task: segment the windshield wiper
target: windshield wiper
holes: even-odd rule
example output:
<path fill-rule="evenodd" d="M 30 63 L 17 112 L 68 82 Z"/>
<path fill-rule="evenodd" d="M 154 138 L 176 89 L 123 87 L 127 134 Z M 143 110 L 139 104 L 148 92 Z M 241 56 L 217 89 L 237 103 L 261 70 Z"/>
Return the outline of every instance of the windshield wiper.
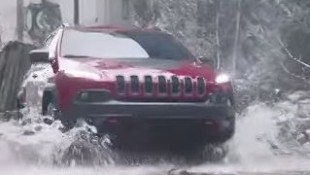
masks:
<path fill-rule="evenodd" d="M 91 56 L 82 55 L 78 55 L 66 54 L 68 55 L 63 55 L 63 57 L 68 58 L 88 58 Z"/>

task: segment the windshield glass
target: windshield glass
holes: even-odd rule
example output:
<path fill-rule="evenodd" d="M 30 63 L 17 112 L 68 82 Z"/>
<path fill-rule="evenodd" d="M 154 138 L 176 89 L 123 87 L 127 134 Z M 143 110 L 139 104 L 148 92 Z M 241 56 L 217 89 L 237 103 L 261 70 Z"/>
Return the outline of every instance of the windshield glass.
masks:
<path fill-rule="evenodd" d="M 193 57 L 187 49 L 180 43 L 170 35 L 161 33 L 139 32 L 108 33 L 102 32 L 84 31 L 72 30 L 68 30 L 64 32 L 61 49 L 61 55 L 65 57 L 85 57 L 108 58 L 140 58 L 145 59 L 149 58 L 177 60 L 188 59 Z"/>
<path fill-rule="evenodd" d="M 193 57 L 186 47 L 185 47 L 177 40 L 172 36 L 164 33 L 139 32 L 126 32 L 125 35 L 131 38 L 140 44 L 146 51 L 150 56 L 152 58 L 169 59 L 176 60 L 180 60 L 193 58 Z"/>
<path fill-rule="evenodd" d="M 61 52 L 62 56 L 76 56 L 106 58 L 148 58 L 149 56 L 145 50 L 135 41 L 122 35 L 115 35 L 107 33 L 97 32 L 86 32 L 74 30 L 66 30 L 64 34 L 62 42 Z"/>

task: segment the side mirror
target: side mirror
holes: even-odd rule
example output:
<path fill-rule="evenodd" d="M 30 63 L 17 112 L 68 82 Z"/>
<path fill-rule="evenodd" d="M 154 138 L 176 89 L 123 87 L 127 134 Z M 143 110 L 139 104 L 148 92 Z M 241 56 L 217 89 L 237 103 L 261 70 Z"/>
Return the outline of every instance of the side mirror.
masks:
<path fill-rule="evenodd" d="M 18 98 L 16 101 L 17 109 L 22 109 L 26 107 L 26 105 L 19 100 Z"/>
<path fill-rule="evenodd" d="M 31 63 L 48 63 L 50 61 L 49 58 L 49 54 L 48 50 L 43 49 L 39 49 L 37 50 L 32 50 L 29 54 L 30 59 Z"/>

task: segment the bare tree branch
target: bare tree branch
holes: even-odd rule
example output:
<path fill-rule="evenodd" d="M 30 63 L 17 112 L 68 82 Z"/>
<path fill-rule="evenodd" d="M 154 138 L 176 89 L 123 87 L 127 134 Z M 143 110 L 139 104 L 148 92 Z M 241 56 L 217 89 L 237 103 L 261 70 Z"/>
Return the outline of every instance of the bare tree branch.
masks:
<path fill-rule="evenodd" d="M 290 59 L 302 65 L 302 67 L 303 75 L 305 74 L 305 68 L 310 69 L 310 65 L 293 56 L 293 55 L 285 45 L 282 40 L 277 37 L 277 40 L 281 46 L 285 51 L 287 55 L 288 55 Z M 310 81 L 309 83 L 305 76 L 302 76 L 294 74 L 295 73 L 290 72 L 286 66 L 285 67 L 284 62 L 282 62 L 281 65 L 282 68 L 286 73 L 295 78 L 303 81 L 307 84 L 310 84 Z"/>
<path fill-rule="evenodd" d="M 280 64 L 282 68 L 286 73 L 295 78 L 301 80 L 305 82 L 305 83 L 310 85 L 310 81 L 309 83 L 306 78 L 302 76 L 300 76 L 290 72 L 286 66 L 285 66 L 283 62 L 280 63 L 282 64 Z"/>
<path fill-rule="evenodd" d="M 291 59 L 301 64 L 307 68 L 310 69 L 310 65 L 304 62 L 299 59 L 298 59 L 292 55 L 292 54 L 282 41 L 278 38 L 277 39 L 278 41 L 281 46 L 285 51 L 289 57 Z"/>

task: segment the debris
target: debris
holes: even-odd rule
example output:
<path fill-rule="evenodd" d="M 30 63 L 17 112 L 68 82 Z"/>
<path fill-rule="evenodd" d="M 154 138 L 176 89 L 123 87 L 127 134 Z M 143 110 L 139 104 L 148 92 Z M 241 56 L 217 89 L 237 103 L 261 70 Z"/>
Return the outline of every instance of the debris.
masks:
<path fill-rule="evenodd" d="M 29 136 L 35 135 L 35 132 L 33 131 L 28 130 L 24 131 L 23 135 L 28 136 Z"/>

